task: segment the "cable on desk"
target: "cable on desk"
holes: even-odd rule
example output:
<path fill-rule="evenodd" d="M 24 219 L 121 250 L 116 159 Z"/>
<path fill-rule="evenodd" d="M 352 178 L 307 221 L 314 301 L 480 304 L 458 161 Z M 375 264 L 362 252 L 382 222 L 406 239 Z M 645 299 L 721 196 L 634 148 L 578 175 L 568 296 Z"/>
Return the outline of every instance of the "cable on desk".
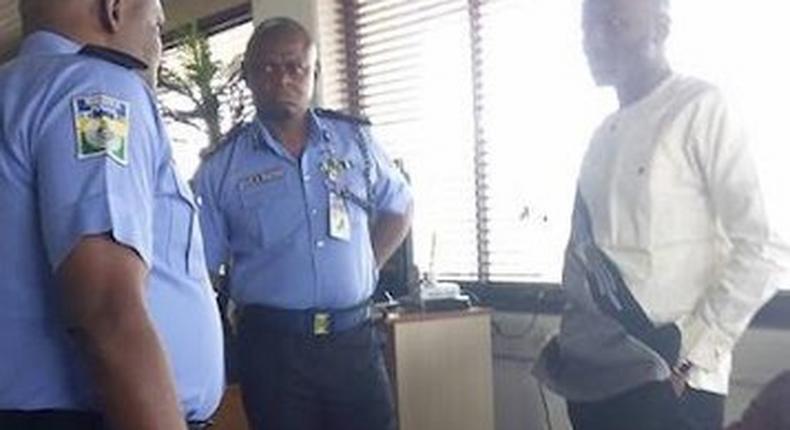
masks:
<path fill-rule="evenodd" d="M 524 330 L 514 333 L 508 333 L 503 330 L 501 326 L 497 322 L 492 319 L 491 323 L 495 334 L 503 338 L 508 339 L 522 339 L 528 336 L 534 329 L 540 316 L 540 313 L 533 313 L 533 314 Z"/>
<path fill-rule="evenodd" d="M 483 303 L 479 296 L 470 290 L 462 287 L 461 290 L 462 290 L 464 294 L 468 295 L 472 300 L 472 302 L 476 305 L 481 306 L 484 304 Z"/>

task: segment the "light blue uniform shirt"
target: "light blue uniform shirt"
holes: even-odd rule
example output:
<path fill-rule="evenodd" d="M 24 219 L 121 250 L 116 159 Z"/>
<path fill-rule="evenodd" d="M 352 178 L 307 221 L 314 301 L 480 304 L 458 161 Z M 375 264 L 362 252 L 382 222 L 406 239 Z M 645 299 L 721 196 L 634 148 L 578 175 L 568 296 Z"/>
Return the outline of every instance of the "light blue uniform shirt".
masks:
<path fill-rule="evenodd" d="M 139 254 L 149 268 L 147 291 L 148 308 L 171 365 L 184 413 L 188 419 L 205 419 L 216 409 L 224 386 L 221 329 L 215 302 L 203 260 L 202 240 L 192 195 L 173 167 L 169 142 L 151 92 L 137 74 L 112 62 L 75 53 L 81 47 L 55 34 L 40 32 L 27 38 L 18 57 L 0 69 L 0 265 L 0 409 L 32 410 L 47 409 L 95 410 L 97 396 L 79 352 L 62 319 L 58 285 L 53 274 L 84 235 L 107 233 Z M 108 135 L 115 144 L 104 148 L 85 144 L 102 142 Z"/>
<path fill-rule="evenodd" d="M 201 217 L 210 272 L 215 272 L 224 263 L 229 263 L 230 295 L 239 304 L 258 304 L 287 309 L 340 309 L 357 305 L 370 297 L 378 280 L 370 236 L 368 212 L 350 199 L 344 199 L 350 217 L 351 235 L 348 241 L 332 238 L 329 233 L 329 187 L 346 189 L 363 202 L 369 202 L 375 213 L 406 213 L 412 198 L 405 178 L 372 140 L 366 127 L 352 120 L 319 114 L 312 110 L 309 114 L 309 138 L 300 160 L 293 157 L 258 120 L 246 125 L 231 136 L 228 142 L 206 160 L 197 173 L 194 182 L 201 204 Z M 333 184 L 321 168 L 328 159 L 344 161 L 348 167 Z"/>

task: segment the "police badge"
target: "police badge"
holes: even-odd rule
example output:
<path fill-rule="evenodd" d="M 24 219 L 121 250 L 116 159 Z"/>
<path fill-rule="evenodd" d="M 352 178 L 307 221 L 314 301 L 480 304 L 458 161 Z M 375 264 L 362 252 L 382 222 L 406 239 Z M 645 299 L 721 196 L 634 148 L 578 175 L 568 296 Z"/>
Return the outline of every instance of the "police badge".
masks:
<path fill-rule="evenodd" d="M 130 103 L 102 94 L 76 97 L 73 101 L 74 116 L 77 142 L 77 159 L 86 159 L 101 156 L 106 156 L 125 167 L 128 163 L 128 144 Z"/>

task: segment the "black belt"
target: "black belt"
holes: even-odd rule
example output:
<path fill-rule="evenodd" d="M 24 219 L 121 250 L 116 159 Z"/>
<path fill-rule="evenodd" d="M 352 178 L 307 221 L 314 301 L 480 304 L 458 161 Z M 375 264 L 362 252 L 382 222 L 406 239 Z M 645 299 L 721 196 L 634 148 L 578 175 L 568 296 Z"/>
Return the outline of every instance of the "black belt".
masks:
<path fill-rule="evenodd" d="M 320 337 L 351 330 L 370 320 L 371 316 L 369 300 L 351 308 L 339 309 L 321 309 L 293 310 L 257 305 L 248 305 L 243 307 L 241 313 L 242 323 L 260 324 L 278 332 L 308 337 Z"/>
<path fill-rule="evenodd" d="M 58 430 L 106 430 L 101 414 L 95 412 L 66 410 L 37 410 L 33 411 L 13 410 L 0 410 L 0 429 L 17 430 L 37 429 Z M 204 430 L 211 427 L 212 421 L 187 421 L 188 430 Z"/>

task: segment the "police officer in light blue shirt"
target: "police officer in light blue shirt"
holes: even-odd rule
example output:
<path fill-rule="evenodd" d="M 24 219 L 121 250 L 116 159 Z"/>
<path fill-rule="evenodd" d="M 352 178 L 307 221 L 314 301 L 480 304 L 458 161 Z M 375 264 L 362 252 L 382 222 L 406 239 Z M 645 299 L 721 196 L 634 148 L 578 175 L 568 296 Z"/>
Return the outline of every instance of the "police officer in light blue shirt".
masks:
<path fill-rule="evenodd" d="M 366 121 L 326 110 L 308 108 L 317 73 L 317 52 L 309 34 L 299 23 L 286 18 L 274 18 L 258 25 L 245 54 L 244 71 L 247 84 L 252 91 L 257 111 L 256 119 L 232 132 L 227 142 L 207 158 L 195 178 L 210 271 L 216 273 L 227 264 L 230 296 L 241 308 L 239 324 L 239 373 L 246 412 L 254 429 L 347 430 L 381 430 L 394 428 L 391 397 L 379 343 L 369 319 L 369 300 L 377 280 L 377 271 L 402 241 L 410 225 L 412 198 L 405 179 L 372 139 Z"/>
<path fill-rule="evenodd" d="M 174 169 L 170 146 L 150 87 L 142 78 L 148 64 L 158 64 L 162 6 L 157 0 L 57 0 L 23 0 L 21 4 L 27 34 L 18 57 L 0 68 L 0 304 L 0 429 L 173 429 L 203 428 L 218 404 L 223 388 L 222 345 L 219 320 L 204 261 L 203 246 L 193 197 Z"/>

